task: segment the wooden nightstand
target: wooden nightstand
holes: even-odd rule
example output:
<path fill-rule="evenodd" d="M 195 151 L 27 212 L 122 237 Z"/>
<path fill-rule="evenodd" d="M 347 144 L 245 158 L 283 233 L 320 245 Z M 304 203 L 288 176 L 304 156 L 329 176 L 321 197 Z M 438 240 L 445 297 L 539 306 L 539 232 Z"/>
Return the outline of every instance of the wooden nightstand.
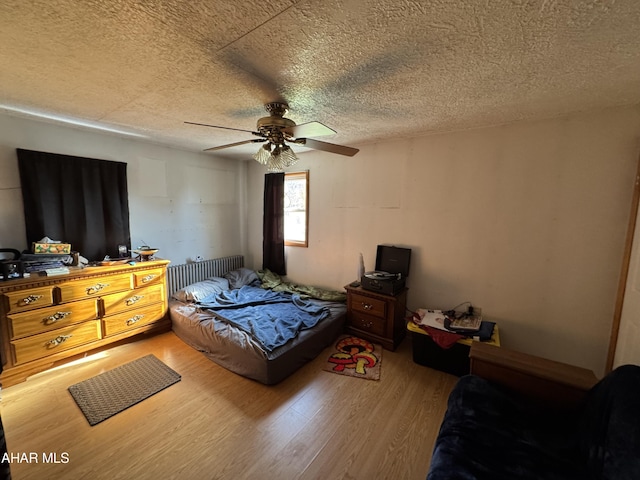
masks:
<path fill-rule="evenodd" d="M 403 289 L 395 295 L 388 295 L 367 290 L 359 286 L 355 287 L 348 285 L 344 287 L 347 292 L 347 331 L 356 336 L 361 337 L 372 342 L 381 344 L 385 349 L 394 350 L 404 338 L 406 331 L 406 326 L 404 318 L 406 307 L 407 287 Z"/>

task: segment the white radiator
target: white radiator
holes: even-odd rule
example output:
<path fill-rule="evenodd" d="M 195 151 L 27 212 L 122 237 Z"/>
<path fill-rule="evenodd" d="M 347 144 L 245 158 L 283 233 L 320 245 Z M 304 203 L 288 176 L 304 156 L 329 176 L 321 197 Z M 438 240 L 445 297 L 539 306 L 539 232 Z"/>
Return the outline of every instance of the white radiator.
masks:
<path fill-rule="evenodd" d="M 244 266 L 244 258 L 241 254 L 227 257 L 196 262 L 178 265 L 168 265 L 167 273 L 169 296 L 188 285 L 215 276 L 221 277 L 228 272 Z"/>

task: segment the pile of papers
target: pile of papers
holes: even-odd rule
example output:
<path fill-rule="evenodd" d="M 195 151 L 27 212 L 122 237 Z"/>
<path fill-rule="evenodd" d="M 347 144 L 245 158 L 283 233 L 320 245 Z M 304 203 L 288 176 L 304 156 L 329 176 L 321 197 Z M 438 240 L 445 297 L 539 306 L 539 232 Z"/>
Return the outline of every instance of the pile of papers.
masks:
<path fill-rule="evenodd" d="M 416 313 L 417 313 L 420 319 L 418 322 L 416 318 L 416 324 L 427 326 L 445 331 L 449 331 L 444 325 L 446 315 L 440 310 L 417 309 Z"/>
<path fill-rule="evenodd" d="M 471 334 L 479 331 L 482 323 L 482 317 L 477 315 L 457 314 L 450 312 L 444 312 L 440 310 L 419 309 L 415 312 L 418 314 L 419 320 L 415 319 L 417 324 L 427 326 L 448 332 L 463 333 L 467 333 Z"/>

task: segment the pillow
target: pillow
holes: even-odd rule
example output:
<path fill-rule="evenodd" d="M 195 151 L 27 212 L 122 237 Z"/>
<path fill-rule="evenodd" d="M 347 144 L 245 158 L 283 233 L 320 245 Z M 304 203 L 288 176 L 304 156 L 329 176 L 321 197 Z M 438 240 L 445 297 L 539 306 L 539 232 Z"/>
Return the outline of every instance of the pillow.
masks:
<path fill-rule="evenodd" d="M 230 289 L 237 289 L 242 287 L 242 286 L 254 284 L 259 285 L 260 281 L 255 271 L 244 267 L 228 272 L 224 276 L 229 282 Z"/>
<path fill-rule="evenodd" d="M 184 302 L 196 302 L 203 299 L 210 294 L 219 293 L 226 290 L 229 290 L 229 281 L 224 278 L 218 277 L 211 277 L 209 279 L 189 285 L 178 291 L 173 294 L 172 297 L 177 300 Z"/>

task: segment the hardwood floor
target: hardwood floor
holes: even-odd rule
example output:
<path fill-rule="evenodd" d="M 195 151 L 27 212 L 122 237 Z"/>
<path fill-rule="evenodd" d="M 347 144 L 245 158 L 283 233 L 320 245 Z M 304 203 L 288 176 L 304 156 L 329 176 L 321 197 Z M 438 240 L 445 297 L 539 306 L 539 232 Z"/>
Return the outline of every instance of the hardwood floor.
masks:
<path fill-rule="evenodd" d="M 9 454 L 38 461 L 11 462 L 12 479 L 267 479 L 425 479 L 433 446 L 446 406 L 446 400 L 457 378 L 413 363 L 409 337 L 394 352 L 384 351 L 380 381 L 357 379 L 321 371 L 329 350 L 278 385 L 266 386 L 231 373 L 212 362 L 169 332 L 112 348 L 78 362 L 39 374 L 20 384 L 2 390 L 1 412 Z M 140 357 L 152 353 L 183 376 L 180 382 L 95 426 L 90 426 L 67 390 L 68 386 Z"/>

